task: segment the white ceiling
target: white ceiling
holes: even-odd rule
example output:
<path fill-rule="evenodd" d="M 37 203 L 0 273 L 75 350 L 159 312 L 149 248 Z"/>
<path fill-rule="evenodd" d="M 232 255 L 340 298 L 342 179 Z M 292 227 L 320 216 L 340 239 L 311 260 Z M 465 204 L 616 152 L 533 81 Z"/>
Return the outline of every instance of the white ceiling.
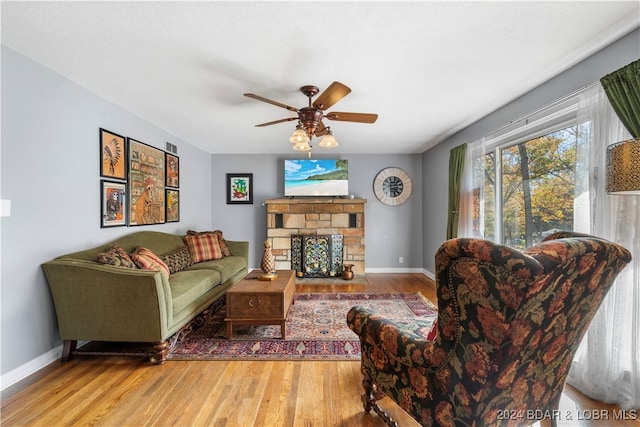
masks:
<path fill-rule="evenodd" d="M 54 70 L 91 91 L 210 153 L 292 153 L 288 140 L 296 121 L 256 129 L 253 125 L 292 116 L 287 110 L 242 96 L 247 91 L 296 107 L 306 106 L 307 98 L 298 90 L 301 85 L 316 85 L 323 91 L 334 79 L 348 85 L 353 91 L 327 111 L 379 113 L 376 124 L 327 121 L 341 145 L 330 154 L 379 154 L 420 153 L 516 98 L 640 26 L 640 1 L 507 1 L 496 2 L 474 1 L 386 2 L 324 1 L 238 2 L 234 1 L 164 2 L 2 2 L 2 43 Z M 316 154 L 327 153 L 326 149 L 313 148 Z M 164 142 L 146 141 L 162 148 Z M 126 135 L 128 129 L 110 129 Z"/>

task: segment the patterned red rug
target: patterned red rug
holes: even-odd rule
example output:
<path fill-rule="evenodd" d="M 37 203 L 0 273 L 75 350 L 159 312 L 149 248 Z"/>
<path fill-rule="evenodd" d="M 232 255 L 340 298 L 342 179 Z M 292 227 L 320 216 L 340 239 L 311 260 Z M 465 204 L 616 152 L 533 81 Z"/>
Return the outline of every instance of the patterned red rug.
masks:
<path fill-rule="evenodd" d="M 370 293 L 302 293 L 295 295 L 295 301 L 290 309 L 286 324 L 287 330 L 286 341 L 280 338 L 280 326 L 234 326 L 232 339 L 226 339 L 226 327 L 224 323 L 226 308 L 223 304 L 207 320 L 204 324 L 187 335 L 182 341 L 177 343 L 167 360 L 360 360 L 360 345 L 356 335 L 346 325 L 346 315 L 350 308 L 356 305 L 366 306 L 390 318 L 403 319 L 419 316 L 435 320 L 437 316 L 437 308 L 419 293 L 386 293 L 382 294 Z"/>

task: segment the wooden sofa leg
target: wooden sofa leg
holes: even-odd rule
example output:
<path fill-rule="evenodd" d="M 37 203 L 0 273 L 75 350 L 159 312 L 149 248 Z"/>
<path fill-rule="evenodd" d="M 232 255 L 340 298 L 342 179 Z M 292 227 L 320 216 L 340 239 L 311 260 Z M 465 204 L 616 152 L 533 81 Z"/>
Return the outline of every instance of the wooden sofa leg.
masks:
<path fill-rule="evenodd" d="M 157 365 L 161 365 L 161 364 L 165 363 L 167 357 L 170 351 L 170 345 L 167 339 L 166 341 L 159 342 L 154 345 L 153 348 L 155 352 L 150 358 L 151 362 Z"/>
<path fill-rule="evenodd" d="M 376 401 L 384 397 L 384 394 L 380 391 L 377 388 L 372 382 L 367 379 L 363 379 L 363 387 L 365 392 L 362 396 L 362 400 L 364 407 L 365 413 L 369 413 L 372 409 L 389 427 L 398 427 L 396 422 L 384 411 L 377 405 Z"/>
<path fill-rule="evenodd" d="M 64 340 L 63 345 L 63 349 L 60 361 L 64 363 L 73 359 L 73 353 L 76 349 L 77 345 L 77 340 Z"/>

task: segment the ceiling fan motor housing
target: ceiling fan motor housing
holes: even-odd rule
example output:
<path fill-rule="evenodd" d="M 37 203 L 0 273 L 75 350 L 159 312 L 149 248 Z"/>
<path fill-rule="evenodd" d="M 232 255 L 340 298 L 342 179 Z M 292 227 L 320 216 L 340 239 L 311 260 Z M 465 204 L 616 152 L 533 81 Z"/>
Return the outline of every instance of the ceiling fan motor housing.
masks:
<path fill-rule="evenodd" d="M 323 117 L 323 111 L 319 109 L 312 107 L 304 107 L 298 110 L 299 116 L 299 120 L 309 135 L 314 134 L 319 124 Z"/>

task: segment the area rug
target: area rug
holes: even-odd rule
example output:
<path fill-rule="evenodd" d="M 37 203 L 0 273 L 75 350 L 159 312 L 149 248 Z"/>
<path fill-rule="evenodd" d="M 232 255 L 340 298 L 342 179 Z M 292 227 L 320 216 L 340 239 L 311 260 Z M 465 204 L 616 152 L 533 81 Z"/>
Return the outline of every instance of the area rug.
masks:
<path fill-rule="evenodd" d="M 182 341 L 177 343 L 167 360 L 360 360 L 360 344 L 356 334 L 349 329 L 346 323 L 346 314 L 355 304 L 368 307 L 389 318 L 400 319 L 420 317 L 433 321 L 437 318 L 437 308 L 419 293 L 302 293 L 296 295 L 288 316 L 286 326 L 287 331 L 286 340 L 282 340 L 280 334 L 280 326 L 234 326 L 232 339 L 226 339 L 226 327 L 224 320 L 226 307 L 222 305 L 205 323 L 186 336 Z"/>

